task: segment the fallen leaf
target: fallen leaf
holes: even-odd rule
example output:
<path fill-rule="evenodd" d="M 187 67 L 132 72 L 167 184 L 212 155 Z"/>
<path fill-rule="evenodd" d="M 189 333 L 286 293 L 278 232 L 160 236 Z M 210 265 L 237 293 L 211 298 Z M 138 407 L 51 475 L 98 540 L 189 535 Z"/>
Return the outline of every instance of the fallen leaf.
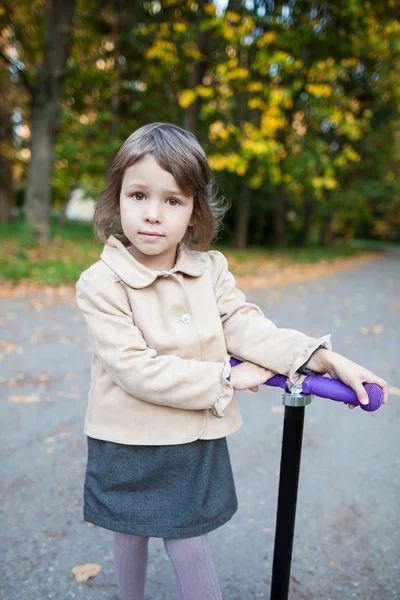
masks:
<path fill-rule="evenodd" d="M 87 563 L 82 565 L 77 565 L 72 568 L 72 572 L 76 580 L 80 582 L 88 581 L 89 579 L 94 577 L 98 575 L 103 568 L 97 564 Z"/>
<path fill-rule="evenodd" d="M 364 326 L 359 329 L 359 333 L 361 333 L 363 335 L 367 335 L 371 332 L 370 331 L 366 326 L 365 328 Z"/>
<path fill-rule="evenodd" d="M 48 381 L 50 380 L 50 376 L 46 374 L 41 374 L 38 376 L 38 380 L 41 381 Z"/>
<path fill-rule="evenodd" d="M 9 400 L 14 403 L 27 403 L 27 404 L 40 402 L 40 396 L 36 395 L 30 395 L 32 396 L 24 395 L 15 395 L 9 397 Z"/>
<path fill-rule="evenodd" d="M 372 327 L 372 331 L 373 333 L 378 335 L 379 334 L 383 331 L 383 326 L 380 324 L 376 324 Z"/>
<path fill-rule="evenodd" d="M 398 387 L 389 387 L 389 395 L 391 395 L 400 396 L 400 388 Z"/>

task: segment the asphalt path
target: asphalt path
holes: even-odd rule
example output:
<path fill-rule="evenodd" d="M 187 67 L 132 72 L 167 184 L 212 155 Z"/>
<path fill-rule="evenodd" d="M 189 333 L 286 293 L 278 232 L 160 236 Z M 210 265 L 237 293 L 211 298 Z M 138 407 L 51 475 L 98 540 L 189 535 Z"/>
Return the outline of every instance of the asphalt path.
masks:
<path fill-rule="evenodd" d="M 334 349 L 376 372 L 388 381 L 392 391 L 388 405 L 373 413 L 348 409 L 343 405 L 316 397 L 306 411 L 291 581 L 291 600 L 391 600 L 400 597 L 400 363 L 400 254 L 392 252 L 377 260 L 321 280 L 245 294 L 248 300 L 257 303 L 278 326 L 295 328 L 315 336 L 331 333 Z M 0 439 L 1 465 L 1 538 L 0 597 L 5 600 L 86 599 L 119 600 L 112 560 L 112 533 L 82 521 L 82 493 L 86 456 L 86 440 L 82 430 L 90 378 L 90 348 L 84 321 L 73 300 L 55 305 L 44 298 L 31 298 L 1 300 L 0 383 L 3 434 Z M 208 535 L 225 600 L 269 599 L 283 419 L 280 391 L 262 386 L 257 394 L 246 391 L 238 393 L 245 426 L 228 438 L 240 508 L 230 522 Z M 146 600 L 171 600 L 176 597 L 172 569 L 160 539 L 150 540 Z M 86 582 L 77 582 L 71 569 L 88 562 L 102 566 L 100 574 Z"/>

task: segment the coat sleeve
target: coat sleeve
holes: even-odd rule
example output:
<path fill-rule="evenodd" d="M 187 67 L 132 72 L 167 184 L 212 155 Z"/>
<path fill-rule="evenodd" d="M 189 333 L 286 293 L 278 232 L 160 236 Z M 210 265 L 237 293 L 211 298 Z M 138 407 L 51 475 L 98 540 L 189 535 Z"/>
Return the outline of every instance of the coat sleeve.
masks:
<path fill-rule="evenodd" d="M 236 286 L 236 281 L 233 275 L 229 270 L 227 259 L 220 251 L 209 251 L 215 293 L 224 332 L 228 353 L 236 357 L 240 360 L 248 360 L 287 377 L 291 385 L 300 383 L 305 377 L 296 371 L 302 365 L 306 362 L 314 351 L 321 345 L 326 348 L 331 349 L 330 334 L 319 338 L 310 337 L 299 331 L 292 329 L 277 328 L 275 324 L 264 315 L 261 309 L 257 305 L 247 302 L 244 294 Z"/>
<path fill-rule="evenodd" d="M 76 283 L 76 299 L 78 307 L 83 314 L 94 351 L 109 377 L 127 393 L 145 402 L 182 409 L 195 410 L 210 409 L 215 417 L 223 417 L 223 410 L 232 399 L 234 390 L 230 382 L 226 379 L 231 369 L 228 355 L 220 362 L 186 360 L 174 355 L 158 355 L 157 351 L 148 347 L 140 331 L 135 325 L 129 301 L 126 292 L 119 282 L 110 281 L 103 283 L 84 272 Z"/>

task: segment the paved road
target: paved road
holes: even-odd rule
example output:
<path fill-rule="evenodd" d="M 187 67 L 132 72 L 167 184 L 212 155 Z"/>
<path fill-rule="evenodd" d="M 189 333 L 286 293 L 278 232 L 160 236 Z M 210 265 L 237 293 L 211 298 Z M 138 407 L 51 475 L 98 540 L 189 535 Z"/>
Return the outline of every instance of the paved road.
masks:
<path fill-rule="evenodd" d="M 399 430 L 400 406 L 399 328 L 400 312 L 400 255 L 391 254 L 382 259 L 326 279 L 306 284 L 247 294 L 248 300 L 258 303 L 279 326 L 298 328 L 313 336 L 331 332 L 334 348 L 385 377 L 393 389 L 389 404 L 376 413 L 369 414 L 318 398 L 307 408 L 292 573 L 291 600 L 391 600 L 400 597 L 400 455 Z M 11 344 L 0 348 L 5 353 L 1 365 L 2 420 L 5 435 L 1 436 L 1 548 L 0 597 L 6 600 L 95 599 L 118 600 L 111 556 L 112 533 L 100 528 L 90 528 L 82 519 L 82 490 L 87 446 L 82 430 L 90 372 L 89 344 L 83 319 L 74 304 L 48 306 L 25 299 L 2 301 L 2 340 Z M 233 520 L 209 536 L 223 591 L 224 600 L 268 599 L 273 545 L 283 414 L 279 391 L 264 388 L 257 394 L 242 391 L 239 395 L 245 426 L 229 439 L 240 507 Z M 151 540 L 146 600 L 172 600 L 175 596 L 172 571 L 160 539 Z M 70 570 L 83 562 L 101 564 L 102 572 L 87 583 L 77 583 Z M 31 396 L 32 403 L 12 402 L 22 395 Z M 3 380 L 16 379 L 15 387 L 9 387 Z"/>

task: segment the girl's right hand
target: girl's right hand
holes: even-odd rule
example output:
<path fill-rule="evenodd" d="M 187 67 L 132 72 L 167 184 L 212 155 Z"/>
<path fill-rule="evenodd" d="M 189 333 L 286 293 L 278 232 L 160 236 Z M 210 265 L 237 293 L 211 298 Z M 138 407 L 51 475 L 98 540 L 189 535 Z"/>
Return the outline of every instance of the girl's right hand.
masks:
<path fill-rule="evenodd" d="M 254 392 L 258 392 L 258 386 L 264 383 L 275 375 L 275 373 L 256 364 L 245 360 L 244 362 L 231 368 L 231 384 L 235 390 L 242 390 L 249 389 Z"/>

